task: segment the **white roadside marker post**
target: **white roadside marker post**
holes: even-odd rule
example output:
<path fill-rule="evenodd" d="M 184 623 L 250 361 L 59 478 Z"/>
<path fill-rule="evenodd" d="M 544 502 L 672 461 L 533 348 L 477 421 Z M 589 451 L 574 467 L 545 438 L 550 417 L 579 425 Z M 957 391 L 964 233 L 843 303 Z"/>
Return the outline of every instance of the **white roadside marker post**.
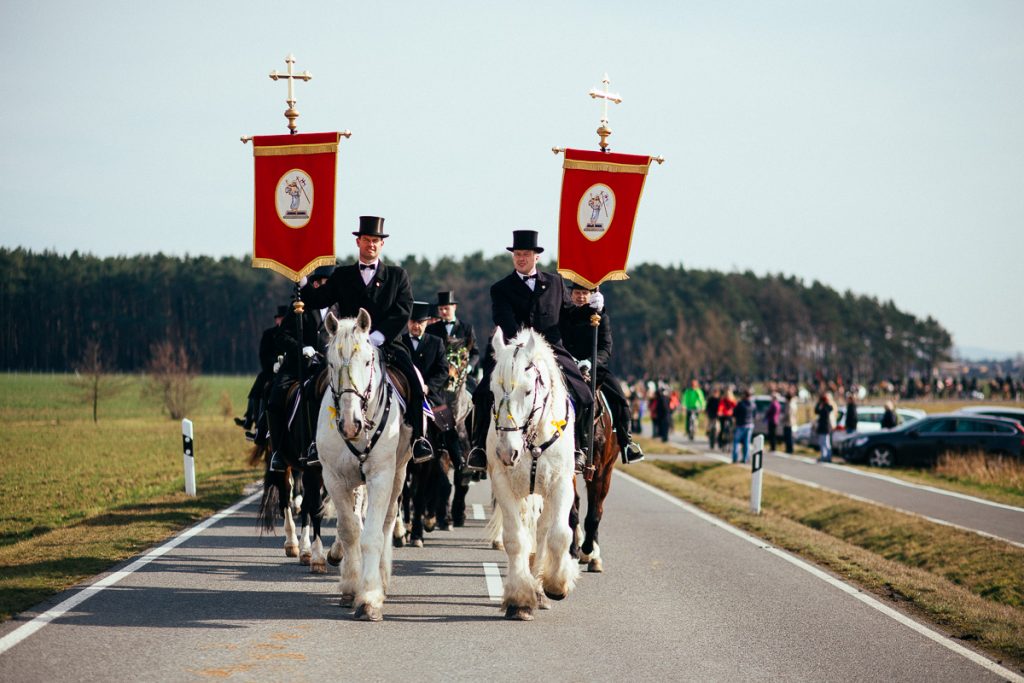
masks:
<path fill-rule="evenodd" d="M 193 423 L 188 419 L 182 419 L 183 448 L 184 471 L 185 483 L 185 491 L 188 496 L 195 497 L 196 491 L 194 449 L 193 428 Z"/>
<path fill-rule="evenodd" d="M 763 469 L 763 458 L 764 436 L 759 435 L 754 438 L 752 446 L 751 469 L 752 473 L 751 488 L 750 511 L 755 514 L 760 514 L 761 510 L 762 483 Z"/>

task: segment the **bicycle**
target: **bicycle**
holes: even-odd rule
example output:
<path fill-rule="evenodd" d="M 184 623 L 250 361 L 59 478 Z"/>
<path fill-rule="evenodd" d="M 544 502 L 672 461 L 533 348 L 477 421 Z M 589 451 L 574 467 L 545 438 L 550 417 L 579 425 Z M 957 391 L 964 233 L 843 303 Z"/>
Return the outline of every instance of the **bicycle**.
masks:
<path fill-rule="evenodd" d="M 700 411 L 696 409 L 687 409 L 686 416 L 686 431 L 690 441 L 694 441 L 697 428 L 697 423 L 699 419 L 699 415 Z"/>

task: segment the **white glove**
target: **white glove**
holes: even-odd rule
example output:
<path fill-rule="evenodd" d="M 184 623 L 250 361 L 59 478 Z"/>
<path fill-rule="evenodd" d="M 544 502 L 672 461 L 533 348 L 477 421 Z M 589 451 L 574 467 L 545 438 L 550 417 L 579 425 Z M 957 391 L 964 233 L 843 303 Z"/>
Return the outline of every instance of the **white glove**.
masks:
<path fill-rule="evenodd" d="M 281 365 L 281 361 L 279 360 L 277 361 L 276 361 L 273 367 L 273 371 L 275 374 L 279 372 Z"/>
<path fill-rule="evenodd" d="M 601 310 L 604 306 L 604 298 L 602 293 L 598 291 L 591 294 L 589 305 L 592 308 L 596 310 Z"/>
<path fill-rule="evenodd" d="M 588 359 L 584 359 L 577 362 L 578 366 L 580 370 L 584 373 L 588 372 L 591 368 L 591 361 Z"/>
<path fill-rule="evenodd" d="M 300 288 L 301 288 L 305 287 L 308 283 L 308 278 L 307 276 L 303 276 L 300 280 L 298 284 Z"/>
<path fill-rule="evenodd" d="M 302 354 L 306 359 L 312 358 L 316 352 L 313 346 L 304 346 L 302 349 Z"/>
<path fill-rule="evenodd" d="M 379 347 L 383 345 L 386 340 L 383 334 L 379 330 L 375 330 L 369 334 L 369 338 L 371 342 L 375 347 Z"/>

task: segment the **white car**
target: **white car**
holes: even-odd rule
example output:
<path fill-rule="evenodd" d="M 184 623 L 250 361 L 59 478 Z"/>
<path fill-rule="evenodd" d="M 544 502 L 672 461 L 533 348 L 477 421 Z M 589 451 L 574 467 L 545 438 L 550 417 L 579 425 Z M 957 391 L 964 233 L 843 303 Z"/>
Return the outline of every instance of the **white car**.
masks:
<path fill-rule="evenodd" d="M 857 433 L 867 433 L 881 431 L 881 421 L 885 411 L 884 406 L 872 405 L 858 405 L 857 414 L 858 420 Z M 817 449 L 817 435 L 814 430 L 814 421 L 801 425 L 794 430 L 794 442 Z M 896 408 L 899 425 L 927 416 L 926 412 L 918 409 Z M 844 426 L 845 412 L 845 406 L 839 406 L 837 417 L 837 426 L 832 436 L 833 446 L 839 441 L 847 437 Z"/>

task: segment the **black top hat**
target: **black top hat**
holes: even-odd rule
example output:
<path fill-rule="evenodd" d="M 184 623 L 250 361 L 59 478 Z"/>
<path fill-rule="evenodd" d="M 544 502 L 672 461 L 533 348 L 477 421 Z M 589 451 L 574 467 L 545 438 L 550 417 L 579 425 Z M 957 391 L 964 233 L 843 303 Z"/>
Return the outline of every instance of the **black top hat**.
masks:
<path fill-rule="evenodd" d="M 292 308 L 288 305 L 278 305 L 277 309 L 274 317 L 284 317 Z"/>
<path fill-rule="evenodd" d="M 414 301 L 410 315 L 410 320 L 417 321 L 421 321 L 431 317 L 430 310 L 430 305 L 428 302 Z"/>
<path fill-rule="evenodd" d="M 308 279 L 311 280 L 329 278 L 333 273 L 336 267 L 332 265 L 323 265 L 314 269 L 314 271 L 309 275 Z"/>
<path fill-rule="evenodd" d="M 442 291 L 437 293 L 437 304 L 438 306 L 458 304 L 454 296 L 454 291 Z"/>
<path fill-rule="evenodd" d="M 373 236 L 383 238 L 389 237 L 383 231 L 384 218 L 373 216 L 360 216 L 359 219 L 360 226 L 358 231 L 351 233 L 356 236 Z"/>
<path fill-rule="evenodd" d="M 545 250 L 537 245 L 538 237 L 538 232 L 531 230 L 513 230 L 513 246 L 505 248 L 509 251 L 522 250 L 531 250 L 537 253 L 541 253 Z"/>
<path fill-rule="evenodd" d="M 597 291 L 575 281 L 570 281 L 570 289 L 575 290 L 583 290 L 591 292 Z"/>

